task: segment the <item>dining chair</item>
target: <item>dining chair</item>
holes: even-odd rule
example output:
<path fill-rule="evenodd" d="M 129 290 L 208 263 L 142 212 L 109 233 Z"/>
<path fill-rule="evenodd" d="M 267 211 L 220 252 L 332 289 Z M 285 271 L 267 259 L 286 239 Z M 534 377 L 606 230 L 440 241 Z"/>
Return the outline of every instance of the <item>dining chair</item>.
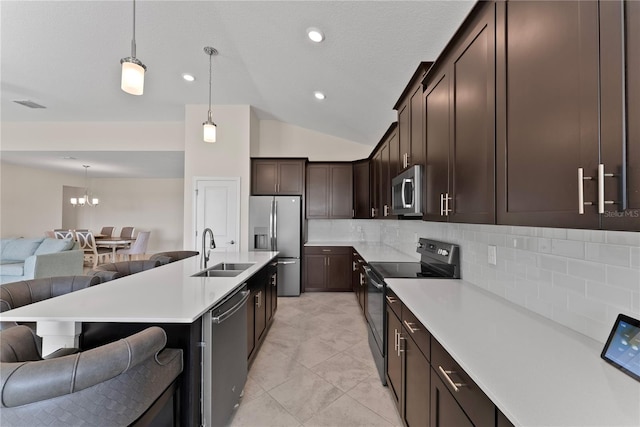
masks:
<path fill-rule="evenodd" d="M 127 260 L 131 260 L 131 255 L 144 255 L 146 252 L 150 235 L 150 231 L 140 231 L 137 236 L 135 241 L 132 243 L 130 247 L 122 249 L 118 249 L 116 252 L 117 255 L 124 256 Z"/>
<path fill-rule="evenodd" d="M 54 235 L 56 239 L 73 239 L 75 238 L 74 233 L 72 230 L 66 229 L 54 229 Z"/>
<path fill-rule="evenodd" d="M 84 261 L 93 263 L 93 268 L 96 268 L 101 258 L 107 259 L 112 255 L 112 250 L 108 248 L 97 247 L 94 236 L 92 231 L 86 230 L 76 230 L 76 234 L 80 249 L 82 249 L 84 253 Z"/>
<path fill-rule="evenodd" d="M 133 239 L 133 238 L 135 231 L 135 227 L 123 227 L 120 234 L 120 238 L 127 239 Z"/>
<path fill-rule="evenodd" d="M 106 226 L 101 228 L 100 234 L 105 236 L 110 237 L 114 234 L 113 233 L 115 227 L 111 226 Z"/>

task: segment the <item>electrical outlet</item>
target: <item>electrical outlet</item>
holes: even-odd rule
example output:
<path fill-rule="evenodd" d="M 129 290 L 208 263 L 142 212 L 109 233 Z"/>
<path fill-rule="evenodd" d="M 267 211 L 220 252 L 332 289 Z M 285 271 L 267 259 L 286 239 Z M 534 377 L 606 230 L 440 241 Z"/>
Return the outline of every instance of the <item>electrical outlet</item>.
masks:
<path fill-rule="evenodd" d="M 491 265 L 497 265 L 497 247 L 494 245 L 489 245 L 488 248 L 488 263 Z"/>

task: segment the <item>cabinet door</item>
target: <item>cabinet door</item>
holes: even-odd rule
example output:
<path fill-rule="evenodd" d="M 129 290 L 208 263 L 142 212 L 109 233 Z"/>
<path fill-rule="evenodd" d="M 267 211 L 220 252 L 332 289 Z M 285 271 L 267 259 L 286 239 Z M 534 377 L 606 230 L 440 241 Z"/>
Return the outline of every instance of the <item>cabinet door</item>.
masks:
<path fill-rule="evenodd" d="M 425 178 L 426 196 L 423 219 L 433 221 L 446 221 L 447 217 L 443 215 L 444 202 L 442 198 L 447 196 L 448 190 L 449 149 L 451 140 L 451 123 L 450 119 L 451 113 L 451 91 L 449 81 L 448 64 L 444 64 L 445 69 L 437 74 L 425 91 L 426 164 L 425 169 Z"/>
<path fill-rule="evenodd" d="M 371 211 L 371 218 L 380 218 L 382 214 L 382 198 L 381 189 L 382 151 L 378 150 L 372 157 L 371 168 Z"/>
<path fill-rule="evenodd" d="M 388 190 L 388 196 L 387 202 L 389 206 L 389 216 L 391 213 L 391 180 L 402 170 L 402 166 L 400 158 L 399 136 L 399 132 L 394 132 L 389 139 L 389 159 L 388 182 L 387 186 Z"/>
<path fill-rule="evenodd" d="M 252 159 L 252 187 L 251 191 L 252 195 L 271 195 L 276 194 L 278 181 L 278 165 L 277 161 L 273 160 Z"/>
<path fill-rule="evenodd" d="M 371 218 L 370 180 L 370 163 L 367 159 L 366 161 L 355 162 L 353 166 L 354 215 L 354 218 L 365 219 Z"/>
<path fill-rule="evenodd" d="M 326 281 L 325 266 L 326 264 L 325 255 L 315 255 L 305 254 L 305 290 L 322 290 L 326 288 Z"/>
<path fill-rule="evenodd" d="M 578 168 L 584 168 L 584 175 L 596 177 L 598 156 L 598 2 L 583 1 L 514 1 L 499 4 L 497 40 L 497 130 L 498 139 L 497 164 L 501 166 L 497 176 L 497 218 L 499 224 L 508 224 L 561 227 L 598 227 L 598 216 L 593 205 L 585 207 L 586 214 L 580 216 L 578 201 Z M 596 180 L 584 181 L 584 201 L 597 201 Z"/>
<path fill-rule="evenodd" d="M 252 356 L 254 351 L 255 345 L 255 303 L 256 293 L 254 289 L 250 289 L 250 297 L 247 303 L 247 359 L 249 360 Z"/>
<path fill-rule="evenodd" d="M 483 12 L 474 18 L 471 28 L 455 53 L 453 59 L 453 106 L 454 136 L 450 147 L 449 188 L 450 197 L 449 206 L 449 220 L 455 222 L 478 223 L 495 223 L 495 56 L 495 4 L 487 3 Z"/>
<path fill-rule="evenodd" d="M 256 292 L 254 301 L 255 311 L 255 321 L 254 319 L 255 327 L 254 335 L 255 337 L 255 343 L 257 343 L 261 340 L 266 328 L 266 305 L 265 296 L 266 290 L 265 283 L 263 283 L 258 287 L 256 288 Z"/>
<path fill-rule="evenodd" d="M 278 163 L 278 194 L 283 195 L 302 195 L 304 187 L 304 160 L 291 160 L 293 161 L 280 160 Z"/>
<path fill-rule="evenodd" d="M 425 152 L 424 117 L 423 88 L 420 83 L 411 97 L 410 102 L 410 107 L 411 125 L 410 127 L 411 143 L 408 159 L 408 166 L 415 165 L 423 165 Z"/>
<path fill-rule="evenodd" d="M 271 316 L 272 318 L 275 314 L 277 310 L 278 303 L 277 292 L 277 286 L 278 280 L 277 271 L 272 273 L 270 281 L 271 291 Z"/>
<path fill-rule="evenodd" d="M 424 426 L 428 425 L 430 417 L 429 404 L 430 406 L 430 366 L 429 362 L 422 353 L 416 343 L 410 337 L 412 334 L 403 327 L 403 334 L 406 339 L 402 340 L 405 362 L 405 366 L 403 378 L 404 382 L 404 419 L 407 426 Z"/>
<path fill-rule="evenodd" d="M 316 164 L 307 166 L 307 182 L 306 205 L 306 212 L 307 218 L 329 218 L 330 213 L 329 208 L 330 181 L 329 179 L 330 169 L 329 165 L 324 164 L 320 165 Z"/>
<path fill-rule="evenodd" d="M 342 218 L 351 219 L 353 216 L 353 172 L 351 164 L 330 165 L 330 184 L 329 201 L 330 209 L 329 218 Z"/>
<path fill-rule="evenodd" d="M 333 255 L 326 255 L 327 279 L 326 287 L 330 290 L 342 290 L 347 291 L 351 290 L 351 257 L 347 254 L 337 254 Z"/>
<path fill-rule="evenodd" d="M 397 348 L 399 339 L 398 337 L 402 330 L 401 322 L 388 305 L 385 305 L 385 314 L 387 318 L 386 346 L 387 362 L 387 368 L 386 375 L 388 385 L 399 412 L 402 413 L 401 407 L 402 401 L 402 364 L 401 353 L 399 353 Z"/>
<path fill-rule="evenodd" d="M 636 77 L 640 75 L 640 1 L 606 1 L 600 3 L 601 97 L 601 152 L 605 173 L 613 173 L 614 177 L 605 177 L 604 200 L 616 202 L 611 205 L 605 205 L 605 213 L 602 217 L 602 226 L 606 229 L 640 231 L 640 119 L 640 80 Z"/>
<path fill-rule="evenodd" d="M 400 161 L 398 170 L 402 170 L 408 166 L 406 162 L 411 154 L 412 135 L 411 134 L 412 127 L 411 121 L 412 115 L 410 102 L 406 102 L 401 105 L 398 111 L 398 131 L 399 157 Z"/>
<path fill-rule="evenodd" d="M 431 372 L 431 405 L 430 409 L 431 427 L 472 427 L 474 426 L 445 385 L 435 372 Z"/>

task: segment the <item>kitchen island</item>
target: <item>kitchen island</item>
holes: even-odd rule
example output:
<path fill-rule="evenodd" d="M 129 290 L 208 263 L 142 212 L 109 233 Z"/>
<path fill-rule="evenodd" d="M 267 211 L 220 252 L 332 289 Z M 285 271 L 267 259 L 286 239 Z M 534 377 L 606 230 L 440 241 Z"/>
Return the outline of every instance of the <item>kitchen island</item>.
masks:
<path fill-rule="evenodd" d="M 158 325 L 164 329 L 168 338 L 167 347 L 182 348 L 184 353 L 184 369 L 181 390 L 181 425 L 200 425 L 200 408 L 202 348 L 207 343 L 202 331 L 202 319 L 205 313 L 259 273 L 277 256 L 278 252 L 242 252 L 238 253 L 212 253 L 208 265 L 209 269 L 219 263 L 251 264 L 248 268 L 234 277 L 193 277 L 202 270 L 200 256 L 192 257 L 97 285 L 92 287 L 2 313 L 2 321 L 37 322 L 37 334 L 43 337 L 43 355 L 62 347 L 79 347 L 85 350 L 124 337 L 153 325 Z"/>

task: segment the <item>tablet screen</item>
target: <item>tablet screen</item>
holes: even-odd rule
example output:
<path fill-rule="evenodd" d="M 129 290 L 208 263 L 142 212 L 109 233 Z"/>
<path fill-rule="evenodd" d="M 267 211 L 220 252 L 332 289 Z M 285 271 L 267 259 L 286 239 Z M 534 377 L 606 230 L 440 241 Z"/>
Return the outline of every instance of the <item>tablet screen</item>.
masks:
<path fill-rule="evenodd" d="M 640 321 L 625 315 L 619 314 L 602 353 L 601 357 L 608 362 L 637 380 L 640 381 Z"/>

